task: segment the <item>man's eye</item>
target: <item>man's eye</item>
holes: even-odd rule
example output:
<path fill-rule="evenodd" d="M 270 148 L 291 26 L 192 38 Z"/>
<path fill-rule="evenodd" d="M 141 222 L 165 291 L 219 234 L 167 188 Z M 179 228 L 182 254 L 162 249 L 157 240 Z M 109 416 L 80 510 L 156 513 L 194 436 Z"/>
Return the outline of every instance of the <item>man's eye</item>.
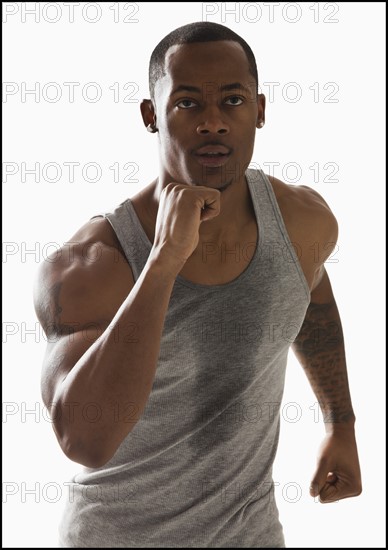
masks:
<path fill-rule="evenodd" d="M 196 105 L 192 100 L 185 99 L 181 101 L 177 104 L 177 107 L 184 109 L 187 109 L 192 107 Z"/>
<path fill-rule="evenodd" d="M 227 98 L 225 102 L 226 103 L 230 105 L 241 105 L 243 102 L 242 98 L 241 98 L 237 96 L 232 96 L 228 98 Z"/>

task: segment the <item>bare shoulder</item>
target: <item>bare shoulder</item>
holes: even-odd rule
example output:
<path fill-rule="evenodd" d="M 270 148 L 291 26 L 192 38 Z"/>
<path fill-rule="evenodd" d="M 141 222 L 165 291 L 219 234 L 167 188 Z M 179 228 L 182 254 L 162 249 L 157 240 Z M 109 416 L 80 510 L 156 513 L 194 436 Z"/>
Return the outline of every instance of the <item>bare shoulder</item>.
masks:
<path fill-rule="evenodd" d="M 34 287 L 34 305 L 39 320 L 46 331 L 60 331 L 64 327 L 73 326 L 74 330 L 91 323 L 99 323 L 104 327 L 111 320 L 124 299 L 134 285 L 133 274 L 109 221 L 102 217 L 89 220 L 58 250 L 43 261 L 39 267 Z"/>
<path fill-rule="evenodd" d="M 308 236 L 318 241 L 332 242 L 335 243 L 338 237 L 338 224 L 336 218 L 324 198 L 315 190 L 305 185 L 290 185 L 272 176 L 267 176 L 273 187 L 278 204 L 287 227 L 292 233 L 296 233 L 299 239 Z"/>

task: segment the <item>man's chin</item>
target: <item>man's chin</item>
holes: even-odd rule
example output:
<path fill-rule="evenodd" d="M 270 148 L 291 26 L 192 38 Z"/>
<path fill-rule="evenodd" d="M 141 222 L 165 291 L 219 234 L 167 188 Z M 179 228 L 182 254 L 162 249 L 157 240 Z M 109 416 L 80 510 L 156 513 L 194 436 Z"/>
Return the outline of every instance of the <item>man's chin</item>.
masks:
<path fill-rule="evenodd" d="M 219 173 L 217 178 L 215 175 L 198 178 L 192 177 L 190 178 L 193 184 L 199 186 L 203 186 L 216 189 L 223 191 L 229 187 L 233 183 L 233 178 L 226 179 L 225 176 L 223 177 Z"/>
<path fill-rule="evenodd" d="M 218 187 L 217 185 L 216 189 L 217 189 L 221 192 L 225 191 L 225 190 L 231 186 L 232 182 L 233 181 L 230 181 L 228 182 L 223 185 Z"/>

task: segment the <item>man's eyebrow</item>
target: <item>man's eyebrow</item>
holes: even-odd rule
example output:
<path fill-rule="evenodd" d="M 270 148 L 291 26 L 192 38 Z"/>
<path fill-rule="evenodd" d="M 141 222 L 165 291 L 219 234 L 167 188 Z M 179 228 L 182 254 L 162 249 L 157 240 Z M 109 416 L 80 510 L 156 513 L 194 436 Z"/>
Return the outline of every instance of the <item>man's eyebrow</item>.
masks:
<path fill-rule="evenodd" d="M 222 85 L 220 89 L 222 91 L 230 91 L 238 89 L 241 89 L 247 92 L 250 90 L 245 86 L 242 84 L 238 82 L 234 82 L 234 83 Z"/>
<path fill-rule="evenodd" d="M 173 95 L 175 94 L 183 91 L 197 93 L 201 93 L 201 89 L 190 85 L 183 84 L 178 86 L 172 91 L 171 95 Z"/>
<path fill-rule="evenodd" d="M 203 93 L 203 91 L 210 92 L 215 83 L 210 82 L 206 82 L 201 89 L 197 87 L 189 85 L 183 84 L 179 85 L 172 91 L 171 95 L 181 92 Z M 247 87 L 242 84 L 238 82 L 222 85 L 218 90 L 222 92 L 226 91 L 230 91 L 239 89 L 248 92 L 250 91 Z"/>

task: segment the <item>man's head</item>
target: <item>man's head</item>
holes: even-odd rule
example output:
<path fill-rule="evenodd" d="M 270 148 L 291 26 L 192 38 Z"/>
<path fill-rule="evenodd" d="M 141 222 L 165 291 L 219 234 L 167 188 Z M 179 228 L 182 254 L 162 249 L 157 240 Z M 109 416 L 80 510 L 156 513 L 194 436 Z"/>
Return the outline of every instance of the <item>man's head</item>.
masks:
<path fill-rule="evenodd" d="M 220 188 L 242 180 L 252 156 L 256 129 L 264 124 L 265 96 L 257 93 L 258 81 L 255 58 L 248 44 L 230 29 L 214 23 L 201 22 L 183 26 L 167 35 L 154 50 L 150 63 L 150 82 L 151 100 L 144 100 L 141 105 L 143 120 L 149 132 L 158 132 L 161 168 L 160 175 L 163 181 L 174 181 L 196 185 L 205 185 Z"/>

